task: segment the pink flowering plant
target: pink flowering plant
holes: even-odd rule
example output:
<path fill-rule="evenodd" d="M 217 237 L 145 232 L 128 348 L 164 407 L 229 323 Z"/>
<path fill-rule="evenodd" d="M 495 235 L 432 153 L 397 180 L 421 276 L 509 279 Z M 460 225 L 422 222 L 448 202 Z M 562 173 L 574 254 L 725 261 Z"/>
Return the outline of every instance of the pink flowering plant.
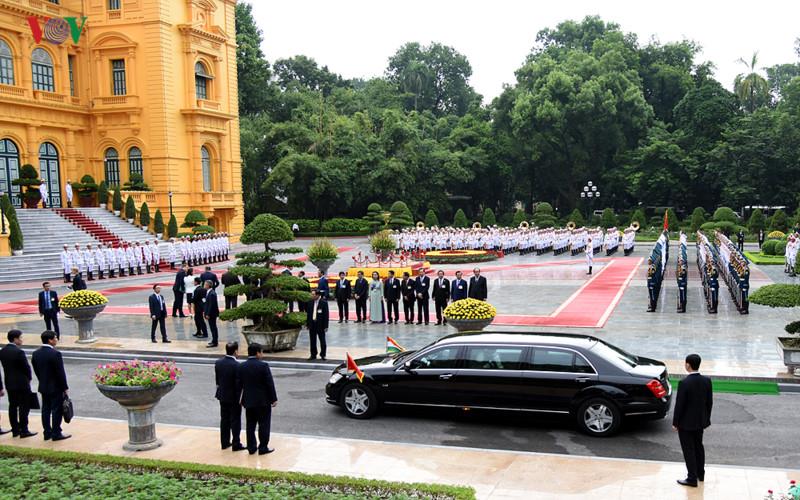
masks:
<path fill-rule="evenodd" d="M 96 384 L 114 386 L 134 386 L 153 387 L 165 384 L 176 384 L 183 371 L 172 361 L 146 361 L 135 360 L 131 361 L 122 361 L 109 364 L 98 365 L 93 377 Z"/>

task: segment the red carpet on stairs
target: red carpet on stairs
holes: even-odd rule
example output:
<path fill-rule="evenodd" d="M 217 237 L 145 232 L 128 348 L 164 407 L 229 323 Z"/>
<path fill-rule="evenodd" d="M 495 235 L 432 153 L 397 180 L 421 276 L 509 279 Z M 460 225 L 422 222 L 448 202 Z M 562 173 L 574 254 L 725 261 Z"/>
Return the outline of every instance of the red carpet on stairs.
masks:
<path fill-rule="evenodd" d="M 116 246 L 123 241 L 103 226 L 80 211 L 73 208 L 58 208 L 53 210 L 59 215 L 73 224 L 77 226 L 83 231 L 89 234 L 96 239 L 104 243 L 109 243 Z"/>

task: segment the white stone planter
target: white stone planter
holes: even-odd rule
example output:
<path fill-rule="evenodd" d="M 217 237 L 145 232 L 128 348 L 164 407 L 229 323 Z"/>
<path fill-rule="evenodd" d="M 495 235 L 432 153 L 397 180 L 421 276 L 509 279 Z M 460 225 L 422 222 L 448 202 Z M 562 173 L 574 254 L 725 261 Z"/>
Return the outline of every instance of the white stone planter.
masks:
<path fill-rule="evenodd" d="M 102 305 L 87 306 L 75 308 L 62 308 L 63 312 L 69 317 L 76 320 L 78 324 L 79 337 L 76 343 L 92 343 L 98 340 L 94 335 L 93 326 L 93 321 L 99 313 L 103 311 L 107 304 L 100 304 Z"/>
<path fill-rule="evenodd" d="M 164 443 L 156 435 L 154 412 L 154 408 L 163 397 L 175 387 L 176 383 L 166 383 L 154 387 L 132 386 L 111 386 L 96 384 L 99 391 L 105 396 L 116 401 L 128 411 L 129 440 L 122 446 L 125 451 L 145 451 L 160 447 Z"/>

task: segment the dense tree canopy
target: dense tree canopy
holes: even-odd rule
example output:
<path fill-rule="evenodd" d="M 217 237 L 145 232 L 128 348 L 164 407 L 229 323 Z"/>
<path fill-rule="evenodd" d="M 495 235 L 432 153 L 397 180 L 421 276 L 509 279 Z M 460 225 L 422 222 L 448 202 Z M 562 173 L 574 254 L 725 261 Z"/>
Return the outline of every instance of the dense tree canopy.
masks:
<path fill-rule="evenodd" d="M 551 219 L 566 222 L 574 208 L 585 214 L 610 206 L 626 222 L 637 207 L 652 216 L 671 206 L 685 219 L 695 206 L 713 212 L 718 205 L 787 205 L 793 213 L 800 187 L 800 66 L 795 61 L 759 69 L 755 54 L 747 59 L 731 93 L 713 77 L 713 63 L 696 60 L 701 47 L 689 40 L 664 43 L 654 39 L 643 43 L 619 26 L 596 17 L 564 22 L 536 33 L 534 47 L 516 72 L 516 82 L 487 105 L 468 83 L 473 70 L 465 55 L 441 43 L 407 43 L 389 56 L 384 76 L 349 80 L 311 58 L 301 55 L 268 63 L 261 49 L 261 34 L 246 3 L 237 3 L 236 10 L 244 194 L 247 220 L 267 211 L 302 218 L 361 217 L 375 201 L 386 207 L 401 199 L 408 207 L 411 221 L 431 221 L 430 210 L 442 221 L 452 221 L 458 209 L 470 220 L 480 220 L 487 209 L 510 220 L 518 204 L 538 218 L 537 205 L 553 208 Z M 602 206 L 594 206 L 578 197 L 581 187 L 592 179 L 602 193 Z"/>

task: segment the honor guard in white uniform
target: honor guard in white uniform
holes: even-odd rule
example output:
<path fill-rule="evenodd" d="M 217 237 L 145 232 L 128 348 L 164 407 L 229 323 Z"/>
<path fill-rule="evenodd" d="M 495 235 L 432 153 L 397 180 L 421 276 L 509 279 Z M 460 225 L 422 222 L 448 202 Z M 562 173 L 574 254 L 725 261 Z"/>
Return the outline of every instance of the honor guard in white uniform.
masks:
<path fill-rule="evenodd" d="M 127 263 L 129 270 L 129 274 L 130 276 L 134 275 L 135 270 L 137 263 L 136 251 L 133 243 L 129 243 L 125 250 Z M 139 272 L 140 274 L 141 269 L 139 267 Z"/>
<path fill-rule="evenodd" d="M 160 268 L 161 256 L 159 244 L 158 240 L 153 240 L 153 245 L 152 252 L 154 271 L 156 272 L 160 272 Z"/>
<path fill-rule="evenodd" d="M 141 244 L 137 240 L 134 244 L 133 249 L 134 262 L 135 262 L 137 270 L 137 274 L 143 274 L 142 270 L 143 258 L 143 252 Z"/>
<path fill-rule="evenodd" d="M 83 273 L 87 270 L 83 259 L 83 255 L 80 249 L 80 245 L 76 243 L 73 250 L 72 249 L 70 253 L 71 257 L 72 267 L 78 269 L 79 273 Z"/>
<path fill-rule="evenodd" d="M 152 273 L 152 261 L 153 263 L 152 249 L 149 240 L 146 240 L 144 245 L 142 247 L 143 262 L 146 267 L 146 271 L 148 274 Z"/>
<path fill-rule="evenodd" d="M 116 254 L 111 243 L 105 245 L 104 251 L 104 255 L 108 269 L 109 274 L 109 278 L 115 278 L 115 271 L 118 267 L 116 259 Z"/>
<path fill-rule="evenodd" d="M 87 271 L 87 279 L 90 281 L 94 280 L 94 272 L 96 268 L 94 257 L 94 252 L 91 244 L 87 244 L 85 249 L 82 254 L 83 258 Z"/>
<path fill-rule="evenodd" d="M 588 266 L 588 270 L 587 275 L 592 275 L 593 260 L 594 248 L 593 243 L 591 238 L 589 238 L 585 247 L 586 262 Z"/>
<path fill-rule="evenodd" d="M 96 266 L 98 270 L 98 278 L 102 280 L 104 277 L 107 270 L 107 265 L 103 248 L 103 244 L 101 243 L 94 250 L 94 259 Z"/>
<path fill-rule="evenodd" d="M 127 245 L 126 243 L 121 243 L 114 251 L 119 271 L 119 276 L 121 277 L 125 276 L 125 272 L 129 266 L 128 262 Z"/>
<path fill-rule="evenodd" d="M 71 283 L 71 274 L 72 262 L 70 253 L 67 244 L 63 244 L 63 249 L 60 254 L 60 259 L 65 283 Z"/>
<path fill-rule="evenodd" d="M 170 238 L 170 239 L 167 245 L 168 249 L 168 258 L 170 265 L 170 269 L 175 269 L 176 265 L 176 261 L 178 260 L 178 249 L 174 238 Z"/>
<path fill-rule="evenodd" d="M 189 243 L 185 236 L 181 237 L 180 248 L 183 261 L 181 262 L 191 266 L 191 259 L 190 261 L 191 256 L 190 247 Z"/>

